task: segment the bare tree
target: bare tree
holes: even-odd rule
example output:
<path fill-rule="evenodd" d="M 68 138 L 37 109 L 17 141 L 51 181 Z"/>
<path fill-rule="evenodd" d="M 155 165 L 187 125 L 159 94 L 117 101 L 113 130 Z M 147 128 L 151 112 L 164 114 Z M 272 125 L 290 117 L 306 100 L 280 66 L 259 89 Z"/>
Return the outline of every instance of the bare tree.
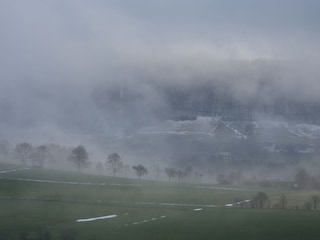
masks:
<path fill-rule="evenodd" d="M 140 176 L 146 175 L 148 172 L 147 168 L 144 166 L 140 164 L 138 165 L 136 165 L 132 167 L 134 170 L 139 179 L 142 177 Z"/>
<path fill-rule="evenodd" d="M 114 177 L 116 177 L 116 173 L 120 171 L 123 167 L 123 162 L 122 162 L 120 157 L 119 154 L 115 153 L 113 153 L 108 155 L 107 160 L 105 164 L 108 167 L 112 170 L 113 176 Z"/>
<path fill-rule="evenodd" d="M 28 143 L 24 142 L 16 145 L 15 151 L 17 155 L 18 159 L 20 159 L 23 165 L 26 166 L 27 162 L 28 159 L 32 151 L 32 145 Z"/>
<path fill-rule="evenodd" d="M 32 161 L 32 166 L 34 167 L 43 168 L 44 162 L 48 157 L 48 150 L 46 146 L 45 145 L 41 145 L 34 148 L 33 147 L 32 154 L 31 152 L 30 157 Z"/>
<path fill-rule="evenodd" d="M 85 148 L 81 145 L 79 145 L 79 146 L 73 149 L 72 150 L 71 157 L 70 155 L 70 160 L 75 163 L 77 167 L 79 172 L 81 172 L 82 168 L 87 167 L 89 164 L 88 158 L 88 154 Z"/>
<path fill-rule="evenodd" d="M 171 177 L 172 178 L 177 176 L 177 170 L 173 168 L 165 168 L 165 172 L 168 177 L 169 177 L 169 181 L 171 181 Z"/>
<path fill-rule="evenodd" d="M 264 192 L 258 192 L 254 198 L 254 199 L 257 203 L 260 209 L 261 208 L 262 208 L 266 202 L 267 202 L 268 198 L 267 194 Z"/>
<path fill-rule="evenodd" d="M 51 164 L 53 164 L 66 163 L 64 162 L 70 160 L 70 156 L 72 153 L 72 148 L 69 148 L 67 147 L 54 144 L 48 144 L 46 146 L 48 150 L 48 157 L 47 162 Z"/>
<path fill-rule="evenodd" d="M 192 176 L 193 171 L 194 171 L 192 166 L 188 165 L 184 170 L 185 175 L 188 179 L 189 178 Z"/>
<path fill-rule="evenodd" d="M 177 170 L 177 176 L 179 181 L 186 176 L 186 173 L 185 172 L 181 170 Z"/>

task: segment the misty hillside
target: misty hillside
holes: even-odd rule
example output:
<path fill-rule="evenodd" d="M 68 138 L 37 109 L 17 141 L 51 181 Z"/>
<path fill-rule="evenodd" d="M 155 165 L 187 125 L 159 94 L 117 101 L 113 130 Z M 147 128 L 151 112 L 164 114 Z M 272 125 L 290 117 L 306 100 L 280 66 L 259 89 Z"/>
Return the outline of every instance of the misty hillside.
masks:
<path fill-rule="evenodd" d="M 207 171 L 212 168 L 216 170 L 227 167 L 230 169 L 236 168 L 262 166 L 273 169 L 281 169 L 282 166 L 296 166 L 300 163 L 305 164 L 311 163 L 319 155 L 320 137 L 320 126 L 312 124 L 291 123 L 283 121 L 273 121 L 269 120 L 259 121 L 242 121 L 234 122 L 221 120 L 221 118 L 203 117 L 198 117 L 194 120 L 183 120 L 179 121 L 167 120 L 155 125 L 143 128 L 135 133 L 115 139 L 111 140 L 108 146 L 122 153 L 128 158 L 138 161 L 142 161 L 151 166 L 161 163 L 166 165 L 181 166 L 196 166 L 199 170 Z"/>
<path fill-rule="evenodd" d="M 277 141 L 278 137 L 281 132 L 289 138 L 294 139 L 320 139 L 320 125 L 297 123 L 290 123 L 282 121 L 260 120 L 262 121 L 244 121 L 232 122 L 224 121 L 219 118 L 209 117 L 198 117 L 194 120 L 183 120 L 179 121 L 167 120 L 157 126 L 149 127 L 145 128 L 140 131 L 140 134 L 201 134 L 213 136 L 219 136 L 222 130 L 234 138 L 245 139 L 253 138 L 268 141 Z"/>
<path fill-rule="evenodd" d="M 274 165 L 317 161 L 319 153 L 320 104 L 319 25 L 319 2 L 281 1 L 262 1 L 258 3 L 251 1 L 232 1 L 232 5 L 224 1 L 178 1 L 174 3 L 153 1 L 143 1 L 139 4 L 128 1 L 88 1 L 80 0 L 76 3 L 62 1 L 39 4 L 21 1 L 18 5 L 12 1 L 0 1 L 0 28 L 3 36 L 0 41 L 0 140 L 6 140 L 14 146 L 18 143 L 29 142 L 35 145 L 53 143 L 71 148 L 82 143 L 89 151 L 93 162 L 104 160 L 107 153 L 118 152 L 127 162 L 172 165 L 180 163 L 206 167 L 213 165 Z"/>
<path fill-rule="evenodd" d="M 94 102 L 99 109 L 116 115 L 120 113 L 124 116 L 131 116 L 131 120 L 143 123 L 146 119 L 177 120 L 194 120 L 199 116 L 213 116 L 229 121 L 245 121 L 266 120 L 270 118 L 282 119 L 286 121 L 297 122 L 320 123 L 320 105 L 317 100 L 318 96 L 313 96 L 309 91 L 312 85 L 301 86 L 284 82 L 282 78 L 290 78 L 289 73 L 284 64 L 270 61 L 256 61 L 258 62 L 242 61 L 227 62 L 225 68 L 230 67 L 230 69 L 223 69 L 218 72 L 214 71 L 207 76 L 190 76 L 190 82 L 183 82 L 178 78 L 174 78 L 171 82 L 152 79 L 158 76 L 144 76 L 133 85 L 123 80 L 119 83 L 111 85 L 101 85 L 95 89 L 92 95 Z M 140 78 L 140 75 L 133 75 L 132 78 Z M 296 81 L 304 81 L 303 76 Z M 231 73 L 228 71 L 236 66 Z"/>

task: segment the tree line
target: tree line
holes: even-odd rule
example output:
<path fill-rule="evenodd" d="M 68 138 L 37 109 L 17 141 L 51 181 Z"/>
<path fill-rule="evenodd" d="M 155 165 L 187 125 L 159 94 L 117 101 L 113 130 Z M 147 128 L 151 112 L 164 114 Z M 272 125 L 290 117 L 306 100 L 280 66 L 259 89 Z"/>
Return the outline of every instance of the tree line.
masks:
<path fill-rule="evenodd" d="M 68 148 L 53 144 L 33 146 L 31 143 L 23 142 L 18 144 L 12 149 L 14 158 L 20 162 L 22 166 L 31 166 L 35 168 L 44 168 L 46 162 L 53 162 L 58 161 L 58 158 L 62 158 L 73 164 L 74 168 L 76 168 L 78 172 L 82 172 L 87 168 L 93 165 L 89 158 L 89 154 L 85 147 L 82 145 L 72 148 Z M 149 173 L 149 169 L 143 164 L 138 164 L 131 166 L 123 161 L 118 153 L 114 152 L 107 155 L 107 156 L 104 162 L 99 161 L 93 166 L 99 174 L 103 173 L 104 169 L 108 169 L 112 174 L 113 177 L 118 177 L 121 173 L 126 177 L 131 169 L 139 179 L 143 177 Z M 199 182 L 201 181 L 203 175 L 199 172 L 194 170 L 192 166 L 188 166 L 184 168 L 167 167 L 163 169 L 164 174 L 167 175 L 168 181 L 177 180 L 175 181 L 190 180 L 195 180 Z M 3 158 L 8 157 L 10 151 L 9 147 L 5 147 L 5 145 L 0 143 L 0 156 L 2 153 Z M 153 170 L 158 181 L 162 170 L 158 164 L 151 170 Z"/>
<path fill-rule="evenodd" d="M 170 167 L 160 168 L 159 164 L 149 169 L 142 163 L 131 166 L 123 161 L 119 154 L 115 152 L 107 155 L 104 161 L 93 162 L 89 160 L 89 153 L 83 145 L 71 148 L 53 144 L 49 144 L 33 145 L 26 142 L 18 143 L 13 147 L 7 142 L 2 140 L 0 143 L 0 161 L 6 159 L 13 159 L 17 160 L 24 166 L 31 166 L 37 168 L 43 168 L 45 165 L 54 167 L 59 164 L 65 169 L 69 168 L 76 168 L 80 173 L 91 165 L 91 169 L 95 169 L 97 173 L 102 174 L 105 169 L 109 170 L 113 177 L 123 176 L 127 177 L 132 171 L 138 178 L 142 178 L 152 172 L 154 177 L 159 181 L 160 175 L 164 175 L 170 181 L 182 181 L 201 182 L 203 177 L 203 173 L 199 172 L 189 165 L 182 167 Z M 227 172 L 218 172 L 216 178 L 216 182 L 221 185 L 257 185 L 263 187 L 283 186 L 284 187 L 298 189 L 320 189 L 320 175 L 313 175 L 304 168 L 300 167 L 293 176 L 292 181 L 286 181 L 282 182 L 278 181 L 252 179 L 245 177 L 240 169 Z M 214 173 L 207 173 L 209 175 Z"/>

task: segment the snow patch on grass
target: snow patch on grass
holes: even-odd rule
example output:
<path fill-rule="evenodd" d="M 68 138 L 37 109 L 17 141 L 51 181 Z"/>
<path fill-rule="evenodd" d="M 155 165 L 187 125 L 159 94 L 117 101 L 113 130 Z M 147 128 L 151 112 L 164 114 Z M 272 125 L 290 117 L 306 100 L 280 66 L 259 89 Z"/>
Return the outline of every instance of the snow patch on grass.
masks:
<path fill-rule="evenodd" d="M 144 219 L 146 220 L 144 220 L 132 223 L 132 225 L 136 225 L 146 223 L 152 221 L 154 221 L 165 218 L 167 216 L 161 216 L 157 218 Z M 128 224 L 123 225 L 126 226 L 128 226 Z"/>
<path fill-rule="evenodd" d="M 195 208 L 197 209 L 193 209 L 193 211 L 202 211 L 204 209 L 200 208 Z"/>
<path fill-rule="evenodd" d="M 93 218 L 81 219 L 76 220 L 76 222 L 87 222 L 99 220 L 108 219 L 117 217 L 117 215 L 113 214 L 115 215 L 110 215 L 98 217 Z"/>
<path fill-rule="evenodd" d="M 205 189 L 220 190 L 238 191 L 254 191 L 256 190 L 241 188 L 235 188 L 223 187 L 207 186 L 197 186 L 194 188 L 201 189 Z"/>
<path fill-rule="evenodd" d="M 0 171 L 0 174 L 12 172 L 20 171 L 24 170 L 28 170 L 31 168 L 22 168 L 24 169 L 19 169 L 5 170 Z"/>
<path fill-rule="evenodd" d="M 242 200 L 244 201 L 240 201 L 235 203 L 225 204 L 225 207 L 233 207 L 237 205 L 240 205 L 246 203 L 248 203 L 252 200 Z"/>
<path fill-rule="evenodd" d="M 217 205 L 210 205 L 196 204 L 180 203 L 160 203 L 160 206 L 175 206 L 190 207 L 217 207 Z"/>

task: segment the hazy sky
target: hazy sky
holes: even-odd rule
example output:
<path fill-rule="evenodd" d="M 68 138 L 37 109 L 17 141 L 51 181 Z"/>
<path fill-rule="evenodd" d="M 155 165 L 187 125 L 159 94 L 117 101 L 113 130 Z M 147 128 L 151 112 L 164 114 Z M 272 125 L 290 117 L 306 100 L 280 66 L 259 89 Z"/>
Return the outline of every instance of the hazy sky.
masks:
<path fill-rule="evenodd" d="M 213 79 L 222 72 L 231 76 L 228 84 L 237 92 L 244 94 L 254 94 L 257 77 L 245 75 L 243 79 L 237 77 L 243 70 L 237 65 L 229 64 L 233 61 L 251 61 L 262 59 L 283 64 L 281 74 L 277 73 L 277 78 L 273 79 L 281 90 L 290 94 L 308 96 L 316 100 L 320 99 L 320 45 L 320 1 L 316 0 L 220 0 L 163 0 L 159 1 L 145 0 L 86 0 L 28 0 L 0 0 L 0 138 L 12 135 L 24 137 L 30 134 L 41 135 L 55 133 L 66 133 L 89 132 L 93 129 L 108 131 L 110 127 L 104 119 L 106 114 L 96 106 L 92 99 L 92 93 L 97 87 L 124 81 L 132 87 L 141 83 L 140 79 L 184 83 L 197 82 L 200 78 Z M 137 86 L 138 91 L 144 91 L 146 95 L 156 95 L 149 86 Z M 153 103 L 150 96 L 145 97 Z"/>

